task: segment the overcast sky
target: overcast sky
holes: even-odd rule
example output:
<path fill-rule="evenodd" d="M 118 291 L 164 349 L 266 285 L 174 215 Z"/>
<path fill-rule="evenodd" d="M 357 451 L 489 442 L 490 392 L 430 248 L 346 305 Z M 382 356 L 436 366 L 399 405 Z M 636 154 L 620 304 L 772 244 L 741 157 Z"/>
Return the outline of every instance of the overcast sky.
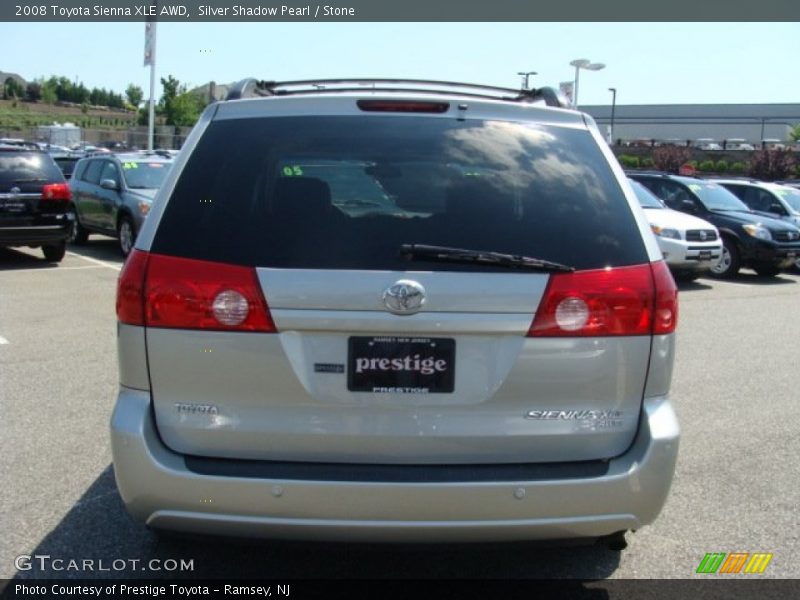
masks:
<path fill-rule="evenodd" d="M 609 86 L 618 88 L 617 104 L 700 103 L 765 103 L 800 102 L 800 76 L 797 69 L 800 52 L 800 23 L 284 23 L 158 23 L 157 78 L 171 74 L 194 87 L 212 80 L 223 84 L 249 76 L 273 80 L 348 77 L 402 77 L 450 80 L 518 87 L 518 71 L 538 71 L 531 81 L 534 86 L 553 85 L 575 78 L 569 62 L 578 57 L 607 64 L 605 70 L 581 73 L 579 104 L 610 104 Z M 89 87 L 105 87 L 120 92 L 132 81 L 148 93 L 149 70 L 142 66 L 144 29 L 143 23 L 0 23 L 0 71 L 16 72 L 28 79 L 56 74 L 83 81 Z"/>

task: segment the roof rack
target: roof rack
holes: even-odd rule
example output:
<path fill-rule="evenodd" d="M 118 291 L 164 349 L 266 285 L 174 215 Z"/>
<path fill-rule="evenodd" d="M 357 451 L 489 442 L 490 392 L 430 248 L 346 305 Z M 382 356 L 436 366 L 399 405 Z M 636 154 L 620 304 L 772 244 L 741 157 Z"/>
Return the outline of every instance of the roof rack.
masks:
<path fill-rule="evenodd" d="M 567 99 L 554 89 L 549 87 L 527 90 L 521 90 L 476 84 L 430 80 L 400 79 L 328 79 L 287 81 L 281 82 L 257 80 L 249 77 L 232 85 L 226 97 L 225 101 L 245 98 L 328 93 L 362 92 L 367 91 L 413 93 L 434 92 L 440 94 L 517 102 L 543 102 L 548 106 L 564 108 L 572 108 Z"/>
<path fill-rule="evenodd" d="M 134 151 L 128 150 L 130 151 L 120 152 L 120 154 L 125 154 L 145 156 L 157 156 L 165 158 L 173 158 L 173 156 L 168 149 L 159 148 L 151 150 L 143 149 Z"/>

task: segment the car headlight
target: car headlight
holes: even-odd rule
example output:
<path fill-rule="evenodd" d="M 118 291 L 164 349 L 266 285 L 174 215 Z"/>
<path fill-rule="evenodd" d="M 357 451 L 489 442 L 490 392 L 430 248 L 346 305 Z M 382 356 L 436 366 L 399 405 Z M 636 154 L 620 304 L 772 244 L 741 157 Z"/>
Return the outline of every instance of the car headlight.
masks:
<path fill-rule="evenodd" d="M 758 224 L 746 224 L 742 227 L 748 234 L 758 239 L 765 240 L 771 240 L 772 237 L 768 229 Z"/>
<path fill-rule="evenodd" d="M 144 217 L 148 214 L 151 207 L 151 202 L 142 200 L 138 202 L 138 206 L 140 214 L 140 215 Z"/>
<path fill-rule="evenodd" d="M 651 225 L 652 231 L 657 235 L 664 238 L 668 238 L 680 240 L 682 237 L 679 231 L 675 229 L 669 228 L 663 228 L 655 225 Z"/>

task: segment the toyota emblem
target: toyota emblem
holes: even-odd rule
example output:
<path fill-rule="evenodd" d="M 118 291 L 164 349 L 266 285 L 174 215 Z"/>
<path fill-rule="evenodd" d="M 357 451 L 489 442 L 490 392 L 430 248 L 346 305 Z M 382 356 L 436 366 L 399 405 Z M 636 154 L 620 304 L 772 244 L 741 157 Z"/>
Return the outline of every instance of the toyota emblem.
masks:
<path fill-rule="evenodd" d="M 383 302 L 388 311 L 398 315 L 408 315 L 413 314 L 419 311 L 425 302 L 426 293 L 424 287 L 420 284 L 411 280 L 399 280 L 387 288 L 383 293 Z"/>

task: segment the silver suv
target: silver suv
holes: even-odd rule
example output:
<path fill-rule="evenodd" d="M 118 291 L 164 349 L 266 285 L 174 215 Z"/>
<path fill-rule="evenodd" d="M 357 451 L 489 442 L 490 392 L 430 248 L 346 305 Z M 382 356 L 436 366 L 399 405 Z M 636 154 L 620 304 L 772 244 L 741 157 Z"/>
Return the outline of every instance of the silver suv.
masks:
<path fill-rule="evenodd" d="M 171 166 L 171 156 L 165 152 L 144 152 L 117 154 L 105 153 L 82 159 L 76 165 L 70 181 L 72 196 L 71 212 L 73 226 L 69 240 L 73 244 L 85 244 L 91 232 L 117 237 L 122 256 L 127 256 L 132 249 L 136 236 L 149 212 L 153 198 Z"/>
<path fill-rule="evenodd" d="M 637 199 L 591 118 L 564 107 L 551 89 L 526 92 L 460 84 L 384 80 L 263 83 L 247 80 L 205 111 L 167 177 L 120 276 L 117 301 L 120 389 L 111 424 L 115 476 L 128 512 L 156 530 L 322 540 L 453 541 L 601 537 L 621 548 L 625 532 L 653 522 L 667 498 L 678 450 L 679 428 L 669 397 L 677 313 L 677 290 Z"/>

